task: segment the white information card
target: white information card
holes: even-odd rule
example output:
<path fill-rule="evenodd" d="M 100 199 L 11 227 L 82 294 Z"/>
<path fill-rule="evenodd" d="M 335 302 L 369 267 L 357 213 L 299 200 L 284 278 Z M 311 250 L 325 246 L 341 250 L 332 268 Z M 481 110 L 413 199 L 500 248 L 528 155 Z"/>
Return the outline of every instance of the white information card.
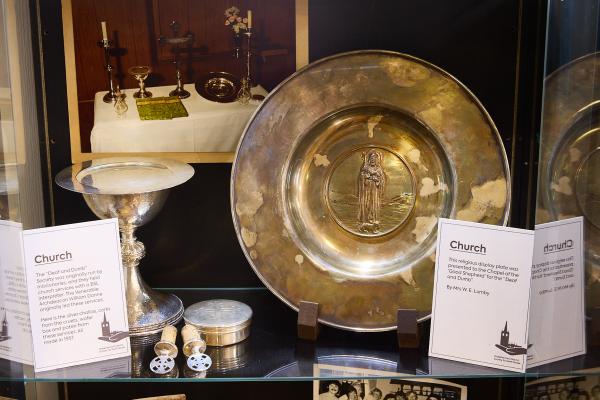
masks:
<path fill-rule="evenodd" d="M 582 216 L 570 219 L 553 222 L 536 226 L 531 291 L 530 329 L 529 340 L 531 347 L 528 353 L 528 368 L 583 354 L 586 348 L 585 330 L 583 233 L 584 220 Z"/>
<path fill-rule="evenodd" d="M 131 355 L 128 333 L 127 311 L 124 290 L 119 239 L 118 223 L 116 219 L 111 219 L 25 231 L 23 233 L 23 244 L 30 309 L 31 329 L 33 334 L 34 368 L 37 372 Z"/>
<path fill-rule="evenodd" d="M 525 372 L 528 342 L 529 293 L 531 278 L 531 265 L 534 243 L 534 231 L 445 219 L 440 218 L 438 224 L 438 241 L 432 313 L 429 355 L 442 358 L 519 372 Z"/>
<path fill-rule="evenodd" d="M 584 280 L 583 253 L 583 218 L 579 217 L 537 226 L 533 231 L 444 219 L 440 219 L 438 225 L 438 240 L 429 355 L 435 357 L 520 372 L 532 367 L 585 353 Z"/>

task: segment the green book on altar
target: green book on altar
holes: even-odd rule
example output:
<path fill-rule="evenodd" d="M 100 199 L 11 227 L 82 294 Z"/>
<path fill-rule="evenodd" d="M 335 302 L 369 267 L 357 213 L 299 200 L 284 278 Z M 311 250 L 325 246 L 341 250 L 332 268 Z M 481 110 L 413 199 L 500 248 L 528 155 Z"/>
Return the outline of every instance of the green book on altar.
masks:
<path fill-rule="evenodd" d="M 174 96 L 175 97 L 160 97 L 152 98 L 136 99 L 136 103 L 139 115 L 141 120 L 166 120 L 181 117 L 187 117 L 188 113 L 185 107 L 179 98 Z"/>

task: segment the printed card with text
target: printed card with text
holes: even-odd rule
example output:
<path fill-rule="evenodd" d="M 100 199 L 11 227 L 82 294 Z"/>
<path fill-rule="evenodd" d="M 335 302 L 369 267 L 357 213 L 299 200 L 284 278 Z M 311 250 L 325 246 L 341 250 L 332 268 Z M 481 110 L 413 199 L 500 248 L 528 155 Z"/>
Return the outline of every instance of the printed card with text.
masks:
<path fill-rule="evenodd" d="M 534 231 L 439 218 L 438 226 L 438 238 L 436 270 L 435 270 L 429 355 L 436 357 L 513 371 L 523 372 L 526 368 L 528 341 L 529 295 L 531 275 L 531 265 L 534 243 Z"/>
<path fill-rule="evenodd" d="M 584 244 L 583 233 L 584 221 L 582 216 L 569 219 L 538 225 L 535 231 L 535 244 L 531 288 L 530 329 L 529 337 L 528 366 L 532 367 L 584 354 L 586 349 L 585 326 L 584 283 L 585 273 L 583 259 Z"/>
<path fill-rule="evenodd" d="M 117 219 L 112 219 L 23 231 L 23 253 L 26 270 L 30 309 L 31 327 L 33 336 L 34 366 L 36 371 L 44 371 L 131 355 L 122 269 L 118 225 Z"/>

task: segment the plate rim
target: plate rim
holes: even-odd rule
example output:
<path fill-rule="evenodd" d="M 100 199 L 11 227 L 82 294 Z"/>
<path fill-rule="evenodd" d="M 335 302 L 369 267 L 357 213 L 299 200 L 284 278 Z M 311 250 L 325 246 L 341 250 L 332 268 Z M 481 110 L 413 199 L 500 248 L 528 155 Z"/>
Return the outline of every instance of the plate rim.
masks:
<path fill-rule="evenodd" d="M 192 166 L 186 163 L 172 159 L 157 157 L 132 157 L 121 156 L 113 157 L 99 158 L 71 165 L 61 170 L 55 177 L 54 181 L 59 186 L 70 191 L 87 195 L 122 195 L 148 193 L 169 189 L 179 185 L 187 181 L 193 176 L 195 171 Z M 108 164 L 129 163 L 134 163 L 137 162 L 143 162 L 164 165 L 176 176 L 161 188 L 130 192 L 109 190 L 110 191 L 103 191 L 93 187 L 90 187 L 76 180 L 76 177 L 83 171 L 89 168 Z"/>

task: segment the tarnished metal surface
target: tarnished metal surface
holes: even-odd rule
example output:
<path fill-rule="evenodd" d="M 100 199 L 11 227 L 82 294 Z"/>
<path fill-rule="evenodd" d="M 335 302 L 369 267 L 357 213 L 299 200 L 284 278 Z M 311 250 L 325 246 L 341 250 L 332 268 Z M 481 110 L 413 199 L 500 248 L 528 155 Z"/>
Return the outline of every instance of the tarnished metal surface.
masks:
<path fill-rule="evenodd" d="M 232 175 L 231 195 L 234 224 L 246 256 L 262 281 L 280 298 L 295 309 L 301 300 L 319 302 L 319 320 L 326 324 L 346 329 L 366 331 L 395 329 L 397 308 L 416 308 L 423 318 L 430 313 L 431 304 L 437 220 L 439 216 L 496 224 L 506 223 L 510 197 L 509 174 L 505 152 L 493 122 L 474 96 L 462 85 L 442 70 L 421 60 L 396 53 L 379 51 L 362 51 L 335 56 L 310 65 L 285 81 L 265 100 L 248 125 L 238 149 Z"/>
<path fill-rule="evenodd" d="M 586 308 L 600 306 L 600 112 L 600 53 L 594 53 L 576 60 L 562 67 L 550 75 L 545 82 L 540 160 L 539 197 L 536 222 L 541 223 L 569 218 L 576 216 L 583 216 L 585 220 Z"/>

